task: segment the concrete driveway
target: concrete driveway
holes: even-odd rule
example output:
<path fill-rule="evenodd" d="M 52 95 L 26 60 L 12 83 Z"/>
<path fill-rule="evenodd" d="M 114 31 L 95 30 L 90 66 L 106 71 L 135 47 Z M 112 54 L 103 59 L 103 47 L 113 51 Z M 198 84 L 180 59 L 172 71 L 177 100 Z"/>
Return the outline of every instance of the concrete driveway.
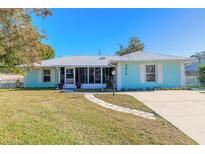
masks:
<path fill-rule="evenodd" d="M 148 106 L 160 115 L 166 119 L 181 130 L 200 144 L 205 144 L 205 93 L 203 94 L 199 92 L 195 91 L 174 90 L 171 90 L 167 91 L 162 91 L 140 92 L 128 92 L 127 94 L 134 96 L 136 98 Z"/>

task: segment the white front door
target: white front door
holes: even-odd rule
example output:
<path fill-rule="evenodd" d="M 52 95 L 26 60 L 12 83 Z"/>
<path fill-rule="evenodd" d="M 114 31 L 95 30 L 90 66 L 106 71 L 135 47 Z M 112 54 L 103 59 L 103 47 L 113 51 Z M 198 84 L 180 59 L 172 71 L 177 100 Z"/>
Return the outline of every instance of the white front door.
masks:
<path fill-rule="evenodd" d="M 64 88 L 75 88 L 75 68 L 65 68 L 65 83 Z"/>

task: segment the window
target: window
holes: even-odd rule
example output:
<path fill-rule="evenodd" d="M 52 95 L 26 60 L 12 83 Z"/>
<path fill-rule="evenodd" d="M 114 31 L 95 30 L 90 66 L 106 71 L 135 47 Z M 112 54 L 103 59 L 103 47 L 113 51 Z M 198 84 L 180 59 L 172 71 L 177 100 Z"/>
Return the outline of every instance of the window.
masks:
<path fill-rule="evenodd" d="M 80 83 L 87 83 L 87 68 L 80 68 Z"/>
<path fill-rule="evenodd" d="M 95 68 L 95 83 L 101 83 L 101 68 Z"/>
<path fill-rule="evenodd" d="M 103 83 L 108 83 L 109 77 L 109 68 L 103 68 Z"/>
<path fill-rule="evenodd" d="M 149 82 L 153 82 L 156 80 L 155 77 L 156 79 L 155 75 L 156 77 L 155 72 L 155 65 L 146 65 L 146 81 Z"/>
<path fill-rule="evenodd" d="M 101 83 L 101 68 L 89 68 L 89 83 Z"/>
<path fill-rule="evenodd" d="M 66 69 L 66 78 L 73 78 L 74 76 L 73 69 Z"/>
<path fill-rule="evenodd" d="M 125 74 L 127 77 L 128 73 L 128 66 L 129 65 L 125 64 Z"/>
<path fill-rule="evenodd" d="M 47 69 L 43 70 L 43 82 L 51 82 L 51 70 Z"/>
<path fill-rule="evenodd" d="M 89 68 L 89 83 L 94 83 L 95 73 L 94 68 Z"/>

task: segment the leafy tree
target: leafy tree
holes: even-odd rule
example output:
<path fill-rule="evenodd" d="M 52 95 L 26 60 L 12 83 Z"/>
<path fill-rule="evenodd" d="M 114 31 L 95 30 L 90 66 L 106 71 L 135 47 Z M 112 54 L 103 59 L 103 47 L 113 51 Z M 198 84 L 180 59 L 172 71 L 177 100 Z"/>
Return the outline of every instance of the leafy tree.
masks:
<path fill-rule="evenodd" d="M 53 48 L 49 45 L 45 44 L 40 44 L 39 49 L 41 60 L 51 59 L 55 57 L 55 53 Z"/>
<path fill-rule="evenodd" d="M 131 37 L 129 41 L 129 44 L 127 48 L 122 48 L 124 47 L 120 44 L 119 43 L 120 49 L 120 50 L 116 52 L 116 54 L 122 56 L 120 55 L 125 55 L 131 53 L 140 51 L 144 51 L 144 45 L 138 38 L 134 36 L 135 37 Z"/>
<path fill-rule="evenodd" d="M 20 9 L 0 9 L 0 72 L 12 72 L 17 70 L 16 65 L 23 64 L 33 64 L 34 62 L 38 62 L 42 59 L 41 57 L 41 53 L 38 49 L 41 44 L 41 40 L 47 38 L 47 37 L 44 30 L 39 31 L 37 28 L 32 25 L 31 16 L 33 13 L 37 16 L 41 16 L 42 18 L 46 18 L 46 17 L 51 15 L 51 12 L 47 9 L 22 9 L 18 8 Z"/>
<path fill-rule="evenodd" d="M 199 66 L 199 80 L 202 85 L 205 85 L 205 64 L 203 64 Z"/>

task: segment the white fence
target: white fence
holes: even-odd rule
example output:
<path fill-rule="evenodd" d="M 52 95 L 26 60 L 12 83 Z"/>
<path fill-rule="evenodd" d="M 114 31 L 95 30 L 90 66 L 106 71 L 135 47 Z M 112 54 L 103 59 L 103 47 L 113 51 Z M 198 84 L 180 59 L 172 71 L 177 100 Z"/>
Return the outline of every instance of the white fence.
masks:
<path fill-rule="evenodd" d="M 198 79 L 198 76 L 186 76 L 186 85 L 189 86 L 200 86 L 200 83 Z"/>
<path fill-rule="evenodd" d="M 16 81 L 0 81 L 0 88 L 10 88 L 23 87 L 23 82 L 19 81 L 20 82 Z"/>
<path fill-rule="evenodd" d="M 1 74 L 0 72 L 0 88 L 10 88 L 23 87 L 23 77 L 22 75 L 12 74 Z"/>

